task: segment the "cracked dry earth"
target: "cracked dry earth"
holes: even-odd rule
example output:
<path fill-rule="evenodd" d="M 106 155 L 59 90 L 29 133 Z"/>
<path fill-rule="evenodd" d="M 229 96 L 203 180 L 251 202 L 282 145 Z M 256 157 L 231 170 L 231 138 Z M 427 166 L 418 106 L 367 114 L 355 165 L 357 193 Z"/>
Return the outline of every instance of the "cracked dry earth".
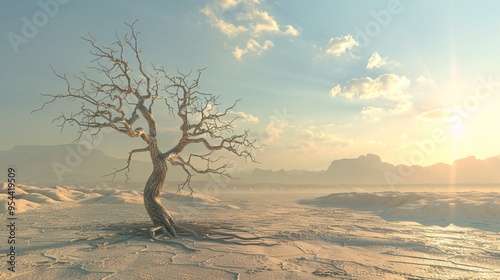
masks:
<path fill-rule="evenodd" d="M 151 240 L 147 233 L 149 219 L 141 203 L 103 204 L 86 204 L 70 202 L 54 205 L 48 205 L 19 214 L 17 246 L 18 261 L 15 275 L 2 268 L 0 277 L 15 279 L 500 279 L 500 238 L 497 230 L 488 230 L 471 227 L 424 225 L 415 222 L 387 221 L 372 211 L 360 211 L 337 207 L 322 207 L 300 204 L 303 194 L 282 192 L 269 194 L 245 193 L 226 193 L 219 196 L 220 202 L 192 207 L 183 203 L 163 201 L 180 223 L 209 238 L 200 241 L 188 236 L 179 238 L 175 242 Z"/>

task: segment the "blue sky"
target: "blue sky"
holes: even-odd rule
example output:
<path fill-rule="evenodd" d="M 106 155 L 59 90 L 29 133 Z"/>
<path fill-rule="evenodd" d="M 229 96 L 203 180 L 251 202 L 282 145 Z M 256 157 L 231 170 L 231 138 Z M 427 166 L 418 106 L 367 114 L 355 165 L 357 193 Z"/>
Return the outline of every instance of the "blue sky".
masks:
<path fill-rule="evenodd" d="M 39 93 L 55 93 L 64 89 L 64 85 L 51 73 L 50 64 L 60 73 L 72 74 L 87 70 L 90 61 L 89 46 L 80 38 L 90 33 L 103 45 L 111 43 L 116 29 L 121 35 L 128 30 L 123 23 L 138 20 L 136 28 L 141 31 L 140 39 L 144 61 L 163 66 L 172 72 L 178 69 L 182 71 L 207 67 L 201 85 L 203 90 L 219 94 L 226 104 L 242 98 L 234 113 L 246 117 L 238 124 L 238 128 L 249 127 L 266 147 L 257 153 L 261 168 L 325 170 L 332 160 L 374 152 L 390 163 L 430 164 L 448 162 L 471 155 L 484 158 L 500 154 L 497 146 L 500 140 L 495 120 L 499 119 L 500 63 L 499 1 L 298 1 L 228 0 L 206 1 L 42 1 L 2 1 L 0 13 L 0 65 L 2 101 L 0 107 L 2 132 L 1 151 L 23 144 L 61 144 L 71 142 L 76 136 L 70 128 L 62 134 L 51 120 L 61 112 L 72 108 L 63 102 L 54 104 L 41 112 L 30 114 L 46 100 Z M 139 140 L 107 133 L 97 148 L 117 157 L 125 157 L 129 149 L 142 146 Z M 170 132 L 177 124 L 165 116 L 156 116 L 165 132 L 161 134 L 166 151 L 175 140 L 176 135 Z M 26 29 L 26 24 L 34 24 L 36 31 Z"/>

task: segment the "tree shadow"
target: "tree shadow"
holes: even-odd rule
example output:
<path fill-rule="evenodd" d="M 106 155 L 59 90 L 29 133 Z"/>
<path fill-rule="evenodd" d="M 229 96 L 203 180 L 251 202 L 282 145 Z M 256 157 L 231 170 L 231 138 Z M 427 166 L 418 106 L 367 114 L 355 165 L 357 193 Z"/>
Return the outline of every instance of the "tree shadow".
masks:
<path fill-rule="evenodd" d="M 198 222 L 182 220 L 176 222 L 177 238 L 171 239 L 161 235 L 154 237 L 150 235 L 151 224 L 146 222 L 142 223 L 130 223 L 126 222 L 109 224 L 96 229 L 96 233 L 101 237 L 92 240 L 104 242 L 108 245 L 131 240 L 159 242 L 164 243 L 181 248 L 188 251 L 198 251 L 191 244 L 203 242 L 211 242 L 234 245 L 245 246 L 272 246 L 280 244 L 273 237 L 257 235 L 242 225 L 237 225 L 229 223 L 222 223 Z M 88 240 L 86 237 L 80 240 Z"/>

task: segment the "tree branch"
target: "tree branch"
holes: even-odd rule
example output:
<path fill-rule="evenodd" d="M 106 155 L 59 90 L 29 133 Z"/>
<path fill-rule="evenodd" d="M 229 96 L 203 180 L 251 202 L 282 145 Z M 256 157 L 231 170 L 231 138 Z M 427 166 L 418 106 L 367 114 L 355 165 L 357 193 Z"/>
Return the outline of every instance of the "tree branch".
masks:
<path fill-rule="evenodd" d="M 82 39 L 90 45 L 92 59 L 89 68 L 92 74 L 82 73 L 69 78 L 65 75 L 59 74 L 51 67 L 55 76 L 64 81 L 66 88 L 62 93 L 41 94 L 50 99 L 34 112 L 44 109 L 50 104 L 63 100 L 77 103 L 78 109 L 68 114 L 63 112 L 53 120 L 63 131 L 66 126 L 78 126 L 78 135 L 74 142 L 79 141 L 85 133 L 95 136 L 105 129 L 111 129 L 131 137 L 140 137 L 149 147 L 130 151 L 127 166 L 105 176 L 115 175 L 126 170 L 127 181 L 132 154 L 138 152 L 153 151 L 173 165 L 182 167 L 187 176 L 186 181 L 180 185 L 179 190 L 189 185 L 194 174 L 216 174 L 229 177 L 228 169 L 232 167 L 232 163 L 221 163 L 221 157 L 212 158 L 213 152 L 222 150 L 251 162 L 257 162 L 253 152 L 260 147 L 256 146 L 256 140 L 250 138 L 247 130 L 241 133 L 235 133 L 237 117 L 229 117 L 239 100 L 222 110 L 218 95 L 199 91 L 203 69 L 185 74 L 178 71 L 174 75 L 168 74 L 164 68 L 152 66 L 152 73 L 147 72 L 141 58 L 141 50 L 138 43 L 140 33 L 134 30 L 137 21 L 127 25 L 130 32 L 120 36 L 115 32 L 115 42 L 108 47 L 99 45 L 94 37 L 90 34 Z M 165 153 L 161 153 L 157 146 L 157 124 L 152 112 L 158 108 L 155 104 L 164 103 L 170 116 L 179 118 L 181 135 L 176 145 Z M 197 154 L 193 153 L 184 158 L 180 156 L 185 148 L 192 144 L 200 144 L 208 153 Z M 147 125 L 147 130 L 137 126 L 141 118 Z"/>
<path fill-rule="evenodd" d="M 104 175 L 103 177 L 110 176 L 112 175 L 113 176 L 112 181 L 114 181 L 116 174 L 125 170 L 127 170 L 125 173 L 126 178 L 126 182 L 127 182 L 131 179 L 130 178 L 128 175 L 128 174 L 130 171 L 130 167 L 132 156 L 135 153 L 141 152 L 145 152 L 149 151 L 149 147 L 147 147 L 140 149 L 136 149 L 129 152 L 129 156 L 127 161 L 127 165 L 124 167 L 120 169 L 115 169 L 115 171 L 109 174 Z"/>
<path fill-rule="evenodd" d="M 230 163 L 220 163 L 221 157 L 212 159 L 212 155 L 215 151 L 224 150 L 252 162 L 257 162 L 254 156 L 254 151 L 260 147 L 256 147 L 256 140 L 250 138 L 247 130 L 240 134 L 234 134 L 236 117 L 227 118 L 229 114 L 236 106 L 239 100 L 235 101 L 232 105 L 222 110 L 219 110 L 218 96 L 208 93 L 203 93 L 198 90 L 200 80 L 203 69 L 199 69 L 194 79 L 190 81 L 191 72 L 185 75 L 179 72 L 177 76 L 168 76 L 164 70 L 160 71 L 171 83 L 165 88 L 176 105 L 175 113 L 181 120 L 180 130 L 182 134 L 176 146 L 163 154 L 172 165 L 181 167 L 186 174 L 186 180 L 177 187 L 179 191 L 187 186 L 192 190 L 190 185 L 193 174 L 215 174 L 231 178 L 227 170 L 234 165 Z M 190 144 L 201 144 L 209 152 L 205 154 L 190 153 L 186 160 L 179 155 Z"/>
<path fill-rule="evenodd" d="M 93 59 L 89 68 L 105 79 L 98 80 L 83 72 L 81 76 L 74 76 L 76 83 L 71 82 L 66 75 L 60 75 L 51 67 L 55 76 L 63 80 L 66 85 L 66 92 L 57 94 L 43 94 L 41 95 L 51 98 L 33 113 L 43 109 L 48 105 L 62 99 L 66 99 L 72 102 L 81 102 L 80 110 L 69 114 L 63 113 L 53 120 L 58 122 L 62 132 L 67 125 L 75 125 L 79 127 L 78 136 L 74 142 L 78 142 L 84 133 L 97 134 L 103 129 L 111 128 L 130 137 L 142 137 L 146 142 L 155 141 L 157 132 L 156 122 L 152 114 L 153 106 L 156 100 L 161 99 L 165 101 L 165 105 L 171 110 L 168 98 L 159 94 L 164 84 L 166 72 L 162 69 L 157 69 L 151 74 L 146 73 L 140 55 L 141 50 L 138 45 L 138 34 L 134 28 L 135 22 L 131 24 L 126 24 L 130 30 L 130 34 L 126 34 L 121 37 L 115 32 L 116 41 L 109 47 L 102 47 L 97 44 L 97 40 L 90 34 L 82 39 L 90 44 L 91 48 L 90 53 Z M 139 133 L 134 125 L 142 116 L 148 124 L 148 132 Z M 126 59 L 131 54 L 137 62 L 135 69 L 140 73 L 140 80 L 134 79 L 131 75 L 134 71 L 133 67 Z M 140 90 L 145 90 L 142 95 Z"/>

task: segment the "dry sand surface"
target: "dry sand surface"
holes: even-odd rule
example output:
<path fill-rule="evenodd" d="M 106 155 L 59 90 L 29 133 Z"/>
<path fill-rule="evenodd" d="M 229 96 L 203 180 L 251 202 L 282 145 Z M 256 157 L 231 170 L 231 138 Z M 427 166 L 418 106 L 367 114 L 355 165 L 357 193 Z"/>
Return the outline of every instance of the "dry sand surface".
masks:
<path fill-rule="evenodd" d="M 200 237 L 184 236 L 172 241 L 162 239 L 154 240 L 148 235 L 149 220 L 142 204 L 142 192 L 112 189 L 94 189 L 79 187 L 54 187 L 18 186 L 16 200 L 19 206 L 17 213 L 16 251 L 17 261 L 15 273 L 9 273 L 3 260 L 0 278 L 21 279 L 500 279 L 500 194 L 496 192 L 369 192 L 352 189 L 322 189 L 313 194 L 312 189 L 290 188 L 241 190 L 221 193 L 213 197 L 196 193 L 193 197 L 166 193 L 163 201 L 180 224 L 197 232 Z M 0 201 L 1 219 L 7 222 L 5 186 Z M 1 254 L 6 255 L 6 238 L 2 238 Z M 2 236 L 8 236 L 3 229 Z"/>

